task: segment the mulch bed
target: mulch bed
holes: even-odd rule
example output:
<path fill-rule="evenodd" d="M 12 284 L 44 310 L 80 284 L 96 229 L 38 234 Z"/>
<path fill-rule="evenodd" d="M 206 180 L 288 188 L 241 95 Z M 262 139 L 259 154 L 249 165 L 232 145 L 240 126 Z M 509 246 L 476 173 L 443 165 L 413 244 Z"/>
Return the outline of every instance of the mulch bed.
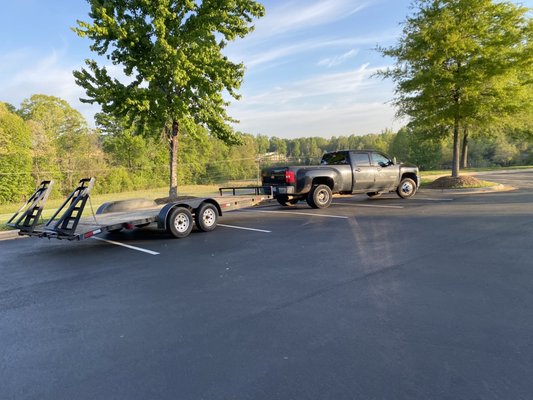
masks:
<path fill-rule="evenodd" d="M 463 188 L 482 187 L 483 185 L 482 181 L 472 176 L 465 175 L 465 176 L 454 177 L 448 176 L 442 177 L 437 179 L 426 187 L 433 189 L 458 189 Z"/>

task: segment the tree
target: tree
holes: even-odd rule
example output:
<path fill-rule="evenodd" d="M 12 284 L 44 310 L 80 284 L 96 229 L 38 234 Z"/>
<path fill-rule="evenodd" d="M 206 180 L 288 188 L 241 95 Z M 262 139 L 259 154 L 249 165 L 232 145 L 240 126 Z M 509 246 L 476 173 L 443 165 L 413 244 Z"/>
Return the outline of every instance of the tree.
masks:
<path fill-rule="evenodd" d="M 170 197 L 177 197 L 177 161 L 178 139 L 181 127 L 193 136 L 200 126 L 208 129 L 210 134 L 230 144 L 241 142 L 228 123 L 233 121 L 226 113 L 227 102 L 222 95 L 226 92 L 235 99 L 240 98 L 236 92 L 242 82 L 244 71 L 244 64 L 235 64 L 222 54 L 227 42 L 243 37 L 253 29 L 251 23 L 254 17 L 261 17 L 264 13 L 264 7 L 254 0 L 204 0 L 200 1 L 184 0 L 111 0 L 103 2 L 99 0 L 88 0 L 91 6 L 90 16 L 93 23 L 78 21 L 78 27 L 74 29 L 78 35 L 92 40 L 91 50 L 120 66 L 130 82 L 124 83 L 110 76 L 106 67 L 99 67 L 94 60 L 86 60 L 87 67 L 74 72 L 76 82 L 85 89 L 88 97 L 84 102 L 100 104 L 104 112 L 126 120 L 130 124 L 134 123 L 146 133 L 158 136 L 163 131 L 169 143 L 170 161 Z"/>
<path fill-rule="evenodd" d="M 20 201 L 22 197 L 32 190 L 31 170 L 32 166 L 30 130 L 21 117 L 10 111 L 11 108 L 4 103 L 0 103 L 0 203 L 15 201 Z"/>
<path fill-rule="evenodd" d="M 527 17 L 528 9 L 506 2 L 497 2 L 490 0 L 415 0 L 413 4 L 416 13 L 406 19 L 402 35 L 397 45 L 378 49 L 383 55 L 393 57 L 396 61 L 395 66 L 379 73 L 382 77 L 391 78 L 396 84 L 396 96 L 394 100 L 399 115 L 411 117 L 411 125 L 422 127 L 430 132 L 432 127 L 453 137 L 453 157 L 452 176 L 457 177 L 459 173 L 460 135 L 474 128 L 485 127 L 491 124 L 497 124 L 508 116 L 525 113 L 531 115 L 532 110 L 533 44 L 533 22 Z"/>
<path fill-rule="evenodd" d="M 34 164 L 33 170 L 37 178 L 41 177 L 59 179 L 58 186 L 63 193 L 69 192 L 77 180 L 87 174 L 95 174 L 99 171 L 105 170 L 103 153 L 100 147 L 97 135 L 91 131 L 85 119 L 80 112 L 71 107 L 66 101 L 57 97 L 40 94 L 36 94 L 22 102 L 19 113 L 28 123 L 32 132 L 32 141 L 35 147 L 33 156 Z"/>

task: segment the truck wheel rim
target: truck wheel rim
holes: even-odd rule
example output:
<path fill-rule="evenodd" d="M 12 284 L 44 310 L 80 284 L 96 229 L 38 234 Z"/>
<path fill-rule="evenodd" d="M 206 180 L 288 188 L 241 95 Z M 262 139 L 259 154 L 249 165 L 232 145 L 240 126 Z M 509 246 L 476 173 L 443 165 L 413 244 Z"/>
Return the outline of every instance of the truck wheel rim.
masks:
<path fill-rule="evenodd" d="M 203 212 L 202 219 L 205 226 L 212 226 L 215 222 L 216 218 L 215 213 L 213 209 L 209 208 L 210 209 L 207 209 Z"/>
<path fill-rule="evenodd" d="M 181 213 L 179 214 L 178 214 L 174 220 L 174 225 L 177 231 L 180 232 L 185 232 L 188 230 L 190 222 L 188 217 L 185 214 Z"/>
<path fill-rule="evenodd" d="M 318 193 L 318 200 L 321 204 L 325 204 L 329 200 L 329 196 L 327 192 L 328 191 L 322 190 Z"/>
<path fill-rule="evenodd" d="M 408 182 L 404 182 L 406 183 L 403 183 L 401 188 L 402 192 L 406 194 L 410 194 L 411 193 L 413 189 L 413 185 Z"/>

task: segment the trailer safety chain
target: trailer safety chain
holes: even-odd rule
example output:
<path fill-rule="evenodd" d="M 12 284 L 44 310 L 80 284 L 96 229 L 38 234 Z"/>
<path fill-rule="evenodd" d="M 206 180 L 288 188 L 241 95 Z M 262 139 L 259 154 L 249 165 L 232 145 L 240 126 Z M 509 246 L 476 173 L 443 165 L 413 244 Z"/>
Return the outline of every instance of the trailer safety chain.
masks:
<path fill-rule="evenodd" d="M 89 203 L 93 217 L 95 224 L 97 224 L 98 226 L 98 222 L 95 215 L 91 199 L 91 197 L 89 194 L 88 197 Z"/>

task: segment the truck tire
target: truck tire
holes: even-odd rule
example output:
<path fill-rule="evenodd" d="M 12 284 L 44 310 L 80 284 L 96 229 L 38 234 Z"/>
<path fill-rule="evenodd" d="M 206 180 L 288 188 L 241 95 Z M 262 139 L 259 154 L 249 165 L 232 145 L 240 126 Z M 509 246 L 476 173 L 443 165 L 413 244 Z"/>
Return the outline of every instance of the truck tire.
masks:
<path fill-rule="evenodd" d="M 174 237 L 179 238 L 183 238 L 189 235 L 193 227 L 193 218 L 191 212 L 187 209 L 183 207 L 178 207 L 173 209 L 169 216 L 168 225 L 168 230 Z"/>
<path fill-rule="evenodd" d="M 332 192 L 328 185 L 321 184 L 320 185 L 316 185 L 312 187 L 311 191 L 307 194 L 306 200 L 309 206 L 313 208 L 325 208 L 329 207 L 332 201 Z"/>
<path fill-rule="evenodd" d="M 208 232 L 213 230 L 217 227 L 218 212 L 217 208 L 213 204 L 207 203 L 203 203 L 195 212 L 195 222 L 198 229 L 204 232 Z"/>
<path fill-rule="evenodd" d="M 289 199 L 287 195 L 278 195 L 276 198 L 276 199 L 280 205 L 285 206 L 291 206 L 296 204 L 299 200 L 300 199 L 296 198 Z"/>
<path fill-rule="evenodd" d="M 404 198 L 402 199 L 407 199 L 411 197 L 416 193 L 417 189 L 416 183 L 410 178 L 403 178 L 400 182 L 400 183 L 396 191 L 399 197 Z"/>

